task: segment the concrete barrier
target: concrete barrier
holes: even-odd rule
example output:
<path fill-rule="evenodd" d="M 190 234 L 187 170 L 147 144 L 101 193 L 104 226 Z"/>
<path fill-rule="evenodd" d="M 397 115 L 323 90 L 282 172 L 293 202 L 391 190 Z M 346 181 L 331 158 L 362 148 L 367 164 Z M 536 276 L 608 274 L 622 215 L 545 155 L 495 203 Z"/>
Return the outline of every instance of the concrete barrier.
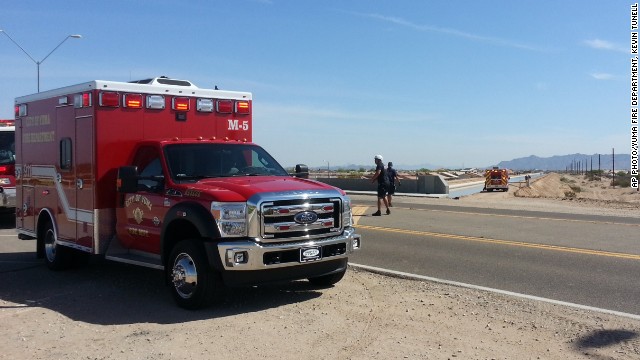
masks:
<path fill-rule="evenodd" d="M 402 179 L 400 187 L 396 182 L 396 193 L 436 194 L 449 194 L 449 185 L 443 177 L 436 175 L 422 175 L 414 179 Z M 370 179 L 327 178 L 315 178 L 315 180 L 340 188 L 347 191 L 376 191 L 377 187 L 377 183 L 372 184 Z"/>

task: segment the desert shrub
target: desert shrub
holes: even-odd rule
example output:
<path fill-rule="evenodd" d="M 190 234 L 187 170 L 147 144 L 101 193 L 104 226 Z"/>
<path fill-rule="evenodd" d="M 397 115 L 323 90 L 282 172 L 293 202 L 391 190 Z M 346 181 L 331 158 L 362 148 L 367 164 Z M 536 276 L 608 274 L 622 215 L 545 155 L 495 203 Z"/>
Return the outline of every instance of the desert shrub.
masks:
<path fill-rule="evenodd" d="M 576 193 L 572 191 L 566 191 L 564 192 L 565 198 L 574 198 L 576 197 Z"/>
<path fill-rule="evenodd" d="M 581 192 L 582 190 L 580 186 L 574 185 L 569 185 L 569 186 L 572 190 L 574 194 L 577 193 Z"/>
<path fill-rule="evenodd" d="M 601 170 L 592 170 L 594 171 L 589 171 L 585 174 L 584 179 L 590 181 L 600 181 L 603 174 L 603 171 Z"/>
<path fill-rule="evenodd" d="M 631 177 L 629 176 L 618 176 L 611 182 L 612 186 L 625 187 L 630 187 L 631 185 Z"/>

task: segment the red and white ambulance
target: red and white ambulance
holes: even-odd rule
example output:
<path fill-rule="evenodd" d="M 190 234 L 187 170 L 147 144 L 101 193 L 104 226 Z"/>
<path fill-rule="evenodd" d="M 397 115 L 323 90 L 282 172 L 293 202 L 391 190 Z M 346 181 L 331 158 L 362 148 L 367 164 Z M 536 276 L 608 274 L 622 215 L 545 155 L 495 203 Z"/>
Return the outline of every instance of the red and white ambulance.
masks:
<path fill-rule="evenodd" d="M 20 238 L 37 238 L 37 252 L 53 270 L 69 267 L 74 256 L 83 253 L 102 255 L 107 259 L 163 270 L 177 304 L 186 308 L 199 308 L 211 303 L 225 285 L 233 286 L 285 280 L 306 279 L 317 285 L 326 286 L 338 282 L 346 271 L 349 254 L 360 247 L 360 238 L 353 227 L 350 200 L 342 190 L 298 176 L 291 176 L 263 149 L 252 142 L 252 93 L 199 88 L 187 81 L 161 77 L 128 83 L 98 80 L 16 98 L 16 226 Z M 304 174 L 306 167 L 300 164 L 296 169 L 299 175 Z"/>
<path fill-rule="evenodd" d="M 15 209 L 15 131 L 14 120 L 0 120 L 0 215 L 4 214 L 13 213 Z"/>

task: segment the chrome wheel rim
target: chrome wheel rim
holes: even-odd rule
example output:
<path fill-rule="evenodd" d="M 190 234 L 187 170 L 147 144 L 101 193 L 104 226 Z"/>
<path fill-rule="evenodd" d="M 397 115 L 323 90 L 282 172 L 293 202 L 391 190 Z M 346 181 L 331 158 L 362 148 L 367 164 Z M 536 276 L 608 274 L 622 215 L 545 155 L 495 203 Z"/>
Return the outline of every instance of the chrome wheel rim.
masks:
<path fill-rule="evenodd" d="M 44 242 L 45 254 L 47 258 L 48 261 L 51 262 L 55 261 L 56 255 L 56 244 L 55 235 L 52 229 L 48 229 L 46 233 L 45 232 Z"/>
<path fill-rule="evenodd" d="M 177 294 L 184 299 L 192 297 L 197 287 L 197 270 L 193 260 L 187 253 L 180 253 L 175 259 L 172 270 L 172 282 Z"/>

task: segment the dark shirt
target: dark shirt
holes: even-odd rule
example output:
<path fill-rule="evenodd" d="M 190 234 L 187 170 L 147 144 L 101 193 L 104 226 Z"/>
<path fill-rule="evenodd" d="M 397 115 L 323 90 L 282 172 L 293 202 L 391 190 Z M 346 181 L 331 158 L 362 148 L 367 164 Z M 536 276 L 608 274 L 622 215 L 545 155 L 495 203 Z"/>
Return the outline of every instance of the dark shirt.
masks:
<path fill-rule="evenodd" d="M 397 171 L 393 168 L 388 168 L 387 171 L 388 178 L 391 185 L 394 185 L 395 181 L 395 179 L 397 176 Z"/>
<path fill-rule="evenodd" d="M 386 169 L 383 164 L 378 164 L 376 168 L 376 172 L 379 171 L 381 172 L 377 178 L 378 184 L 389 184 L 388 180 L 387 173 Z"/>

